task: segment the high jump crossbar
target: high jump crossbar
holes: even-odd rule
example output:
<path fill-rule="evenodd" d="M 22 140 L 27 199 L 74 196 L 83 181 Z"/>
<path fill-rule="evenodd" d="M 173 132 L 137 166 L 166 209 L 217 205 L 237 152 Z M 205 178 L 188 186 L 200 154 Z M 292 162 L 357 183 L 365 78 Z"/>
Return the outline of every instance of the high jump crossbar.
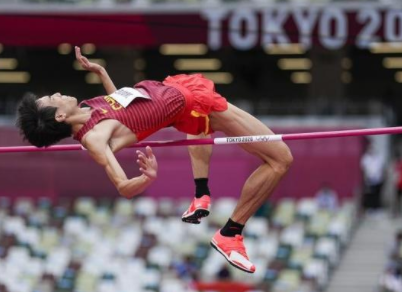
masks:
<path fill-rule="evenodd" d="M 225 137 L 200 139 L 171 140 L 165 141 L 145 141 L 131 145 L 129 148 L 136 148 L 149 146 L 154 147 L 180 146 L 203 145 L 216 145 L 233 144 L 254 143 L 276 141 L 284 141 L 301 140 L 314 139 L 335 138 L 359 136 L 402 134 L 402 127 L 386 127 L 384 128 L 358 129 L 354 130 L 327 131 L 319 132 L 284 134 L 260 135 L 254 136 Z M 0 147 L 0 153 L 34 152 L 59 151 L 65 151 L 86 150 L 79 144 L 69 144 L 67 145 L 56 145 L 48 147 L 38 148 L 34 146 L 22 146 Z"/>

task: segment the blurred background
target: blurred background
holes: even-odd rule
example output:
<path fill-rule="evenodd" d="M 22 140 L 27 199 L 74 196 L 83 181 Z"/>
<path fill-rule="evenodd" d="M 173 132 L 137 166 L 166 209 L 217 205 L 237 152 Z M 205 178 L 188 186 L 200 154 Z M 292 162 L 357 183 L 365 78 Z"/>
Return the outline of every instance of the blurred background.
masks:
<path fill-rule="evenodd" d="M 190 161 L 185 147 L 154 149 L 160 165 L 158 181 L 141 196 L 132 200 L 121 199 L 104 172 L 83 152 L 0 154 L 0 292 L 117 292 L 246 291 L 305 292 L 402 291 L 402 228 L 401 215 L 402 181 L 402 146 L 400 137 L 395 135 L 288 142 L 296 161 L 272 196 L 248 223 L 244 233 L 250 258 L 257 265 L 257 272 L 251 275 L 235 270 L 209 246 L 210 239 L 231 214 L 246 178 L 259 164 L 258 159 L 249 156 L 235 145 L 215 146 L 211 165 L 210 184 L 213 208 L 211 215 L 197 227 L 182 223 L 180 217 L 192 199 L 194 192 Z M 169 75 L 201 73 L 215 82 L 217 91 L 232 103 L 258 117 L 277 133 L 290 133 L 398 126 L 402 121 L 402 6 L 401 0 L 348 1 L 344 0 L 41 0 L 0 0 L 0 146 L 26 145 L 14 125 L 16 108 L 24 94 L 31 91 L 39 96 L 57 92 L 74 96 L 81 100 L 105 94 L 98 76 L 81 69 L 75 60 L 74 46 L 80 46 L 85 56 L 106 68 L 117 87 L 130 86 L 145 79 L 162 80 Z M 138 175 L 134 151 L 125 150 L 116 155 L 129 176 Z M 166 128 L 149 139 L 154 140 L 184 139 L 185 135 Z M 76 143 L 69 138 L 62 143 Z"/>

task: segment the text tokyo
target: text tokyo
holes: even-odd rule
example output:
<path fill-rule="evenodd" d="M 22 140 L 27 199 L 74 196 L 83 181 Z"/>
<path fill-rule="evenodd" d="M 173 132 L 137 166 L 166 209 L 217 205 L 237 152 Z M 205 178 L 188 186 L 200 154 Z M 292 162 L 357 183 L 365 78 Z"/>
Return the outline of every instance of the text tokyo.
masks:
<path fill-rule="evenodd" d="M 248 50 L 258 46 L 265 47 L 270 44 L 279 44 L 298 43 L 303 44 L 306 49 L 310 48 L 313 44 L 318 43 L 325 48 L 333 50 L 341 48 L 347 44 L 355 45 L 361 48 L 368 48 L 370 43 L 383 41 L 388 42 L 402 42 L 402 10 L 393 9 L 385 10 L 374 8 L 362 8 L 350 11 L 339 8 L 330 7 L 326 8 L 302 8 L 288 9 L 284 8 L 268 9 L 250 9 L 246 8 L 231 10 L 223 9 L 207 10 L 201 11 L 201 17 L 208 22 L 208 46 L 214 50 L 220 49 L 226 39 L 230 46 L 240 50 Z M 227 29 L 222 28 L 227 24 Z M 291 32 L 288 27 L 292 27 Z"/>

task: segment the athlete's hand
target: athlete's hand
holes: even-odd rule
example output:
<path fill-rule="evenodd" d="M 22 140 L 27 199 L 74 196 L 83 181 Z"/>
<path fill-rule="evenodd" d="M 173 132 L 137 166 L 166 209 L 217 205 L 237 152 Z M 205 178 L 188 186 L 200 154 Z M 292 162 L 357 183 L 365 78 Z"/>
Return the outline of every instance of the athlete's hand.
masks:
<path fill-rule="evenodd" d="M 82 56 L 81 51 L 79 47 L 75 46 L 75 52 L 76 58 L 77 60 L 84 69 L 95 73 L 98 74 L 100 74 L 104 68 L 100 65 L 96 63 L 90 62 L 86 57 Z"/>
<path fill-rule="evenodd" d="M 137 162 L 140 167 L 139 170 L 146 176 L 151 179 L 156 179 L 157 176 L 158 166 L 156 158 L 153 153 L 151 147 L 147 146 L 145 150 L 145 154 L 139 150 L 136 151 L 138 157 Z"/>

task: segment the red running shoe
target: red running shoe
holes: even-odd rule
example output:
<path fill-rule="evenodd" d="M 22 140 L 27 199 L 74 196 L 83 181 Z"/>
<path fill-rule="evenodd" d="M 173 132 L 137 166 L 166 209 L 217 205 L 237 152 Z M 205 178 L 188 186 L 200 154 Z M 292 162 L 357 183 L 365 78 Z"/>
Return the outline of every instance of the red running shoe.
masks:
<path fill-rule="evenodd" d="M 211 203 L 210 202 L 210 196 L 206 195 L 204 195 L 200 198 L 194 198 L 190 206 L 186 212 L 182 215 L 182 221 L 187 223 L 198 224 L 200 223 L 202 218 L 208 216 L 210 212 L 209 213 Z"/>
<path fill-rule="evenodd" d="M 230 264 L 235 267 L 245 272 L 250 273 L 254 273 L 256 269 L 254 264 L 249 261 L 243 241 L 243 236 L 237 235 L 234 237 L 226 237 L 221 235 L 219 229 L 215 234 L 211 241 L 211 246 L 223 255 Z"/>

